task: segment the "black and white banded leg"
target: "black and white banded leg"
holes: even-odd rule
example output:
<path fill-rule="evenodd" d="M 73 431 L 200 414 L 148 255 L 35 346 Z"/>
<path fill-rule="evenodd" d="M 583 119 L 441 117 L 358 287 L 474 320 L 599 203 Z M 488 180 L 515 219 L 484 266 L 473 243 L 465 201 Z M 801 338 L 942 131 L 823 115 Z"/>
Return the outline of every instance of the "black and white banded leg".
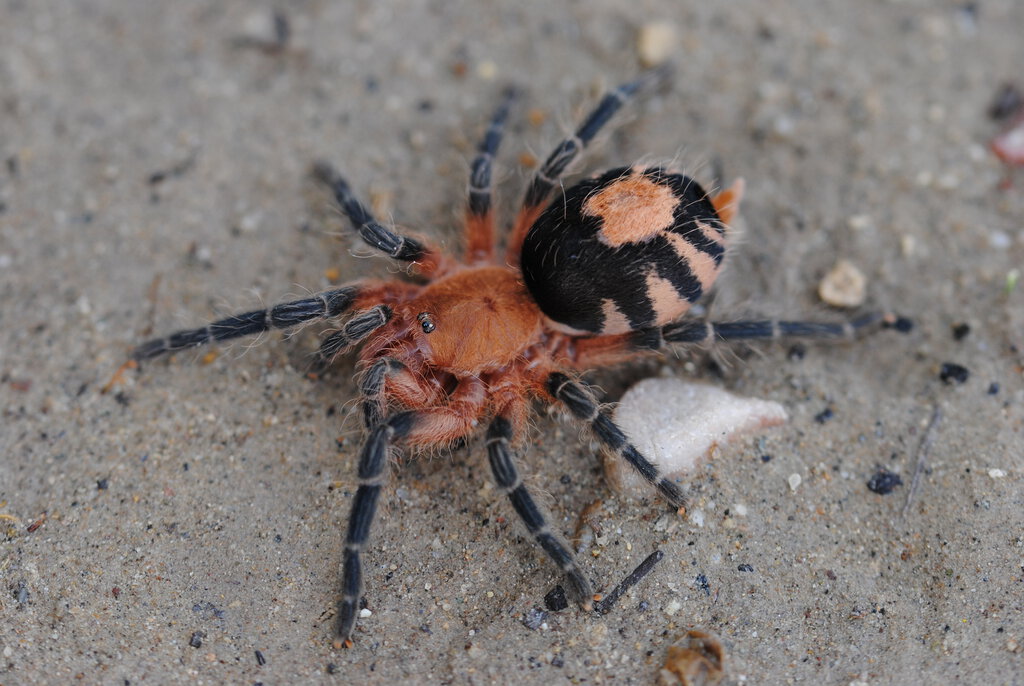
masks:
<path fill-rule="evenodd" d="M 878 324 L 904 333 L 909 331 L 914 324 L 908 318 L 874 312 L 865 314 L 843 322 L 790 321 L 784 320 L 757 320 L 730 322 L 714 322 L 698 320 L 684 320 L 666 325 L 660 329 L 653 329 L 637 333 L 638 338 L 649 337 L 645 347 L 660 347 L 664 343 L 706 343 L 722 341 L 755 340 L 759 339 L 774 340 L 785 338 L 807 338 L 851 340 L 868 327 Z"/>
<path fill-rule="evenodd" d="M 659 67 L 646 72 L 634 80 L 620 85 L 606 94 L 595 108 L 589 114 L 573 135 L 561 141 L 532 179 L 524 199 L 524 205 L 528 207 L 540 205 L 568 167 L 590 143 L 596 135 L 626 103 L 633 99 L 637 93 L 664 79 L 668 72 L 668 67 Z"/>
<path fill-rule="evenodd" d="M 370 211 L 354 194 L 349 184 L 329 163 L 321 161 L 314 164 L 312 174 L 319 181 L 329 187 L 339 205 L 363 240 L 371 246 L 398 260 L 408 262 L 419 262 L 429 257 L 430 249 L 416 239 L 398 234 L 379 223 L 373 216 Z"/>
<path fill-rule="evenodd" d="M 385 305 L 378 305 L 368 310 L 358 313 L 344 323 L 341 329 L 331 334 L 324 339 L 318 351 L 318 360 L 321 365 L 329 364 L 336 356 L 361 341 L 388 322 L 392 315 L 392 309 Z"/>
<path fill-rule="evenodd" d="M 266 309 L 239 314 L 219 320 L 200 328 L 179 331 L 162 338 L 150 340 L 136 347 L 132 353 L 132 358 L 137 361 L 153 358 L 167 353 L 211 343 L 264 332 L 273 329 L 285 329 L 307 322 L 337 317 L 348 310 L 359 293 L 358 287 L 348 286 L 323 292 L 304 299 L 279 304 Z"/>
<path fill-rule="evenodd" d="M 582 383 L 574 380 L 560 372 L 554 372 L 547 378 L 546 386 L 550 394 L 562 402 L 576 418 L 588 422 L 594 435 L 634 468 L 644 479 L 654 486 L 672 507 L 679 508 L 685 506 L 685 499 L 677 484 L 661 476 L 659 469 L 646 458 L 633 446 L 620 428 L 613 422 L 608 413 L 601 409 L 592 390 Z"/>
<path fill-rule="evenodd" d="M 363 399 L 362 404 L 365 425 L 367 429 L 374 429 L 382 420 L 386 406 L 385 385 L 389 378 L 395 375 L 408 373 L 408 369 L 405 364 L 394 358 L 382 358 L 374 362 L 367 370 L 360 380 L 360 391 Z"/>
<path fill-rule="evenodd" d="M 533 177 L 525 195 L 508 247 L 508 258 L 511 263 L 518 263 L 520 250 L 526 234 L 536 218 L 544 207 L 547 196 L 569 166 L 592 141 L 598 133 L 626 103 L 630 101 L 639 93 L 665 80 L 671 71 L 670 65 L 663 65 L 647 71 L 634 80 L 620 85 L 605 95 L 574 133 L 560 142 Z"/>
<path fill-rule="evenodd" d="M 413 412 L 404 412 L 393 416 L 373 429 L 364 445 L 359 459 L 358 470 L 359 485 L 352 504 L 345 541 L 342 578 L 342 596 L 339 606 L 338 635 L 342 642 L 350 640 L 358 613 L 363 580 L 361 555 L 368 541 L 370 528 L 376 513 L 379 496 L 386 481 L 389 450 L 392 443 L 408 434 L 413 424 L 415 417 Z"/>
<path fill-rule="evenodd" d="M 494 160 L 502 139 L 505 125 L 512 106 L 518 96 L 518 91 L 511 87 L 505 90 L 501 101 L 491 120 L 471 165 L 466 220 L 466 255 L 470 263 L 489 261 L 493 255 L 495 236 L 492 197 L 493 182 L 492 177 Z"/>
<path fill-rule="evenodd" d="M 513 435 L 513 425 L 506 417 L 498 415 L 491 423 L 487 433 L 486 442 L 491 469 L 498 488 L 506 494 L 531 535 L 565 575 L 570 589 L 570 594 L 586 611 L 593 608 L 593 590 L 577 564 L 570 550 L 552 529 L 546 518 L 527 489 L 516 467 L 510 445 Z"/>

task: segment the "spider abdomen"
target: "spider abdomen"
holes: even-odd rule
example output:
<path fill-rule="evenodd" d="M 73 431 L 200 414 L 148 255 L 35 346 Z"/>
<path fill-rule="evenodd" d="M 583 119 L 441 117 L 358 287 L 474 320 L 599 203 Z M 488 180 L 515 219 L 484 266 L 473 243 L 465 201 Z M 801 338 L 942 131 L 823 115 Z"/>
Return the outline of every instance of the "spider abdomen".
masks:
<path fill-rule="evenodd" d="M 622 167 L 576 184 L 557 197 L 533 224 L 523 243 L 521 265 L 525 283 L 541 310 L 553 323 L 571 332 L 614 334 L 664 324 L 677 319 L 712 285 L 720 269 L 726 246 L 726 228 L 711 199 L 694 179 L 659 168 Z"/>

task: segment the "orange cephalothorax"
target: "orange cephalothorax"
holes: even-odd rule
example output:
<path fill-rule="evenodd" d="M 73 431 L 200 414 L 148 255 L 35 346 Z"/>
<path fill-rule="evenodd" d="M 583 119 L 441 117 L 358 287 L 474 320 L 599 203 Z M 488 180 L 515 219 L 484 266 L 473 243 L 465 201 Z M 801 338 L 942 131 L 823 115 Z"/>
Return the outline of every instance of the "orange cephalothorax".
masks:
<path fill-rule="evenodd" d="M 419 322 L 414 334 L 429 364 L 448 371 L 476 374 L 508 365 L 537 339 L 541 331 L 542 315 L 530 298 L 525 286 L 515 272 L 501 267 L 490 266 L 461 270 L 430 284 L 412 301 L 403 307 L 403 312 Z"/>

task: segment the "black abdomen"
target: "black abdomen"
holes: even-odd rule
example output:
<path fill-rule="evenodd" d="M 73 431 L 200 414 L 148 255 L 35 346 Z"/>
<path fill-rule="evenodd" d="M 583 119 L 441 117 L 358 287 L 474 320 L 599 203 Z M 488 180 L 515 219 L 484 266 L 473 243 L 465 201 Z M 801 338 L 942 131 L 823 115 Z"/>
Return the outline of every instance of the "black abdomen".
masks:
<path fill-rule="evenodd" d="M 543 312 L 555 322 L 573 331 L 611 334 L 664 324 L 679 318 L 712 284 L 718 273 L 725 250 L 725 228 L 707 194 L 694 179 L 659 168 L 622 167 L 576 184 L 557 197 L 533 224 L 522 245 L 521 266 L 526 285 Z"/>

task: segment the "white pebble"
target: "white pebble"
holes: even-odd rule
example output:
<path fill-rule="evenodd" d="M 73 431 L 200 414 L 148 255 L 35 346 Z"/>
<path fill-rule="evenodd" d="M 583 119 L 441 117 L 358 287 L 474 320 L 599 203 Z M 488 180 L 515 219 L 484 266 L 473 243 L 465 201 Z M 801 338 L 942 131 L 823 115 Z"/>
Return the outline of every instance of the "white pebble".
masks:
<path fill-rule="evenodd" d="M 988 474 L 991 478 L 996 479 L 1002 478 L 1006 477 L 1007 473 L 1005 470 L 997 468 L 993 468 L 988 470 Z"/>
<path fill-rule="evenodd" d="M 366 608 L 364 608 L 360 610 L 359 617 L 364 619 L 369 617 L 373 615 L 372 611 Z"/>
<path fill-rule="evenodd" d="M 862 273 L 850 262 L 844 259 L 839 259 L 819 284 L 819 297 L 827 304 L 838 307 L 857 307 L 865 302 L 866 292 L 866 280 Z"/>
<path fill-rule="evenodd" d="M 664 613 L 669 616 L 672 616 L 678 612 L 682 608 L 682 604 L 677 600 L 673 598 L 664 608 Z"/>
<path fill-rule="evenodd" d="M 792 473 L 787 479 L 788 484 L 791 490 L 795 492 L 801 483 L 802 479 L 801 475 L 797 473 Z"/>
<path fill-rule="evenodd" d="M 776 402 L 738 396 L 711 385 L 686 382 L 676 378 L 650 378 L 637 383 L 625 393 L 615 413 L 615 420 L 640 452 L 659 468 L 665 477 L 675 478 L 691 473 L 712 456 L 715 449 L 743 434 L 786 423 L 786 410 Z M 606 478 L 614 489 L 626 496 L 641 497 L 652 494 L 653 490 L 638 474 L 615 453 L 605 450 L 604 466 Z"/>
<path fill-rule="evenodd" d="M 646 67 L 652 67 L 662 63 L 672 56 L 678 41 L 674 25 L 668 22 L 657 21 L 646 24 L 640 28 L 637 40 L 637 50 L 641 63 Z"/>
<path fill-rule="evenodd" d="M 1000 231 L 995 231 L 989 234 L 989 241 L 990 245 L 993 249 L 1002 250 L 1009 248 L 1012 244 L 1012 239 L 1007 233 Z"/>

